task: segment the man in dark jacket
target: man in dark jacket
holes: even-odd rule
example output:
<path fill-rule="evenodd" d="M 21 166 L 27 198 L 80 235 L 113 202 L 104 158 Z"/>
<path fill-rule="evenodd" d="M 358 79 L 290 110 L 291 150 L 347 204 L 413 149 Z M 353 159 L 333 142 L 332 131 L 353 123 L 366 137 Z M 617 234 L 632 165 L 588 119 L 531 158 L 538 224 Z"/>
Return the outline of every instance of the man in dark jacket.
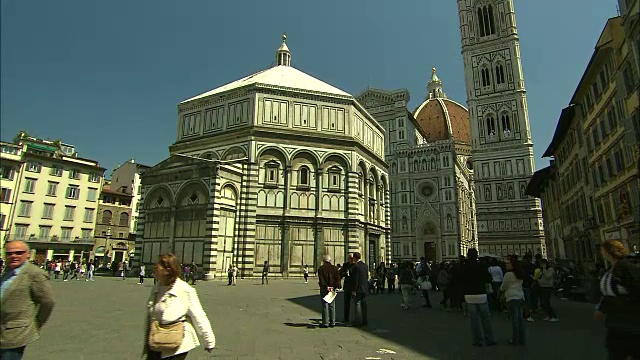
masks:
<path fill-rule="evenodd" d="M 321 328 L 334 327 L 335 325 L 335 298 L 330 302 L 325 301 L 323 298 L 331 292 L 335 292 L 340 286 L 340 276 L 337 267 L 331 264 L 331 258 L 329 255 L 325 255 L 323 265 L 318 269 L 317 274 L 319 282 L 321 301 L 323 306 L 322 313 L 322 321 Z"/>
<path fill-rule="evenodd" d="M 268 276 L 270 269 L 269 262 L 267 261 L 265 261 L 263 266 L 262 275 L 262 285 L 265 285 L 265 280 L 267 285 L 268 285 Z"/>
<path fill-rule="evenodd" d="M 354 277 L 351 273 L 354 263 L 353 253 L 352 255 L 351 252 L 348 256 L 347 262 L 344 263 L 340 270 L 340 275 L 342 279 L 344 279 L 343 289 L 345 294 L 344 301 L 344 313 L 343 322 L 348 323 L 350 318 L 351 296 L 352 292 L 355 288 Z"/>
<path fill-rule="evenodd" d="M 473 345 L 478 346 L 492 346 L 496 344 L 493 334 L 490 318 L 490 313 L 487 296 L 487 289 L 491 284 L 492 278 L 487 268 L 478 262 L 478 253 L 476 249 L 470 248 L 467 253 L 467 260 L 462 270 L 462 287 L 467 308 L 471 323 L 471 327 L 473 338 Z"/>
<path fill-rule="evenodd" d="M 362 261 L 360 252 L 355 252 L 353 256 L 355 263 L 353 266 L 351 274 L 354 278 L 354 288 L 351 293 L 356 303 L 355 310 L 356 314 L 356 318 L 360 318 L 363 322 L 355 325 L 368 326 L 368 316 L 366 297 L 369 291 L 368 272 L 368 266 Z"/>

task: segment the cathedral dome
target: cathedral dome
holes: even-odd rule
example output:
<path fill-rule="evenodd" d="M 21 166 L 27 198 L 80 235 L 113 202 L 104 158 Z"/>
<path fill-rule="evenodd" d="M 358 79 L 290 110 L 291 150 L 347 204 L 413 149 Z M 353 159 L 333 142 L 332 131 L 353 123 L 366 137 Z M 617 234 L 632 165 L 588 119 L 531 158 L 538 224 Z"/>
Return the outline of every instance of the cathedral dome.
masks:
<path fill-rule="evenodd" d="M 413 113 L 414 118 L 420 131 L 428 143 L 433 142 L 450 139 L 468 144 L 471 144 L 471 133 L 468 110 L 460 104 L 447 98 L 442 89 L 442 82 L 436 74 L 436 69 L 432 68 L 432 76 L 428 86 L 429 94 L 426 100 L 421 104 L 417 108 Z"/>

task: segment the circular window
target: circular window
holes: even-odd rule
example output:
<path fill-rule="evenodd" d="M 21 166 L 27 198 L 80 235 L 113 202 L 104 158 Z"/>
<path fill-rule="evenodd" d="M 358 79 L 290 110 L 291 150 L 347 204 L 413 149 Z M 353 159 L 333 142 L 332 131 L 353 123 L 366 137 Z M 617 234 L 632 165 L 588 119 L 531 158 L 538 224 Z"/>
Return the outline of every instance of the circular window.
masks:
<path fill-rule="evenodd" d="M 424 200 L 429 199 L 433 197 L 436 191 L 435 188 L 434 184 L 429 181 L 426 181 L 419 183 L 417 187 L 417 192 L 421 198 L 426 199 Z"/>

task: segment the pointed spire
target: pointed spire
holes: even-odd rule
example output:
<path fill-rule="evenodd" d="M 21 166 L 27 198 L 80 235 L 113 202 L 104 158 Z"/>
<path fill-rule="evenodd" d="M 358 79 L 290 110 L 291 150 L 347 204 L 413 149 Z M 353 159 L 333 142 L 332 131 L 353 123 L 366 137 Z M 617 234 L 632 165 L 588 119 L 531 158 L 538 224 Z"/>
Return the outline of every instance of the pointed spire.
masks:
<path fill-rule="evenodd" d="M 431 82 L 437 82 L 441 83 L 441 81 L 438 77 L 436 73 L 436 68 L 434 67 L 432 67 L 432 73 Z"/>
<path fill-rule="evenodd" d="M 276 53 L 276 65 L 279 66 L 290 66 L 291 64 L 291 53 L 287 45 L 286 44 L 286 40 L 287 38 L 286 33 L 283 33 L 282 38 L 282 43 L 278 49 Z"/>
<path fill-rule="evenodd" d="M 435 66 L 434 68 L 433 66 L 431 78 L 428 84 L 428 94 L 427 98 L 429 99 L 442 98 L 446 98 L 446 94 L 443 91 L 442 82 L 437 75 Z"/>

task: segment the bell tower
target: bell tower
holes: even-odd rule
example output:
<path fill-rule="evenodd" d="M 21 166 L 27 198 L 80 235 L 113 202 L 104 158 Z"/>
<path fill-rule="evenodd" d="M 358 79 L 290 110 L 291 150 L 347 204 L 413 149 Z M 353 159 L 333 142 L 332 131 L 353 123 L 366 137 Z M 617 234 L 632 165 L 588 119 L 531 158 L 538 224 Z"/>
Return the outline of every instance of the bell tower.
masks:
<path fill-rule="evenodd" d="M 535 170 L 532 140 L 529 123 L 527 104 L 513 0 L 457 0 L 458 5 L 467 97 L 472 137 L 472 154 L 476 188 L 477 224 L 480 253 L 523 255 L 527 252 L 546 254 L 540 201 L 525 194 L 528 182 Z"/>

